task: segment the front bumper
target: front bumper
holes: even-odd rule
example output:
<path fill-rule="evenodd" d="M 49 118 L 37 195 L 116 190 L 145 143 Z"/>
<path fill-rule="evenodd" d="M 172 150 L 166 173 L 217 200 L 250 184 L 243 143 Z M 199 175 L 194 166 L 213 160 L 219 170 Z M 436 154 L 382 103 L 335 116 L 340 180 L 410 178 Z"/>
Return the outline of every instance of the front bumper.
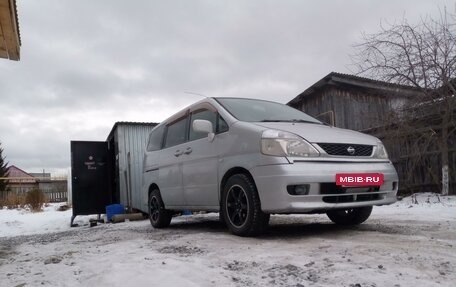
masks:
<path fill-rule="evenodd" d="M 289 164 L 259 166 L 250 170 L 256 184 L 261 202 L 262 210 L 267 213 L 307 213 L 324 212 L 331 209 L 353 208 L 366 206 L 391 204 L 397 201 L 396 195 L 398 188 L 398 177 L 394 166 L 389 162 L 347 162 L 308 161 Z M 336 173 L 382 173 L 384 177 L 384 184 L 377 190 L 364 192 L 354 189 L 343 190 L 342 194 L 340 189 L 328 190 L 328 186 L 335 186 L 335 179 Z M 302 185 L 309 185 L 310 189 L 308 195 L 290 195 L 287 190 L 288 185 Z"/>

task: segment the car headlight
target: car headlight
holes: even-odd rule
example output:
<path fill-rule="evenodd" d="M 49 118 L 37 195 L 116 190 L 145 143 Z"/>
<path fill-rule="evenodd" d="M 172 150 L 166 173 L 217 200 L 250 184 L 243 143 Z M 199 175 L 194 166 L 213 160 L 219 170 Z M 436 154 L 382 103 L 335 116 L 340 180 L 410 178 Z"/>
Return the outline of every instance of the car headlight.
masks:
<path fill-rule="evenodd" d="M 381 141 L 380 140 L 377 144 L 375 156 L 377 158 L 384 159 L 388 159 L 388 154 L 385 147 Z"/>
<path fill-rule="evenodd" d="M 276 130 L 267 130 L 263 132 L 261 142 L 261 149 L 262 153 L 266 155 L 290 157 L 314 157 L 320 155 L 318 151 L 309 143 L 305 140 L 297 135 L 288 132 Z"/>

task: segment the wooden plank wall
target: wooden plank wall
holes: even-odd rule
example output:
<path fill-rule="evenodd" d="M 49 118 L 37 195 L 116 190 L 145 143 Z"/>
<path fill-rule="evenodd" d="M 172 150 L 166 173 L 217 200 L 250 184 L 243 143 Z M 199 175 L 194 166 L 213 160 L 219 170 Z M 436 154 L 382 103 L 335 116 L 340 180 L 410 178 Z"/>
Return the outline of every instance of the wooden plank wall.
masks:
<path fill-rule="evenodd" d="M 52 191 L 48 192 L 45 192 L 45 194 L 49 202 L 66 202 L 68 198 L 68 192 L 66 191 Z"/>
<path fill-rule="evenodd" d="M 382 125 L 385 119 L 390 112 L 390 107 L 389 103 L 384 97 L 368 95 L 367 92 L 331 87 L 323 89 L 306 98 L 303 99 L 300 106 L 301 110 L 323 121 L 328 118 L 327 114 L 332 111 L 335 120 L 334 125 L 337 127 L 358 130 L 362 130 Z M 324 114 L 324 117 L 319 116 Z"/>

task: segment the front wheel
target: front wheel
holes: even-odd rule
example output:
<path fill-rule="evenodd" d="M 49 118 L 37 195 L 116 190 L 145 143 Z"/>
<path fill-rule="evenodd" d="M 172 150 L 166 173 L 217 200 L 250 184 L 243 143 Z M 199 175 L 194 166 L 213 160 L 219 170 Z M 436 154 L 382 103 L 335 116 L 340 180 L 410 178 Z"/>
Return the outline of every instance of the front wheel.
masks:
<path fill-rule="evenodd" d="M 267 226 L 269 221 L 270 215 L 262 212 L 260 200 L 255 184 L 251 178 L 244 174 L 236 174 L 229 178 L 223 189 L 221 207 L 221 217 L 225 222 L 231 233 L 241 236 L 254 236 L 260 234 Z"/>
<path fill-rule="evenodd" d="M 151 224 L 154 228 L 163 228 L 169 226 L 171 221 L 172 216 L 171 212 L 165 209 L 164 204 L 162 200 L 161 195 L 157 188 L 150 193 L 149 198 L 149 205 L 148 203 L 149 211 L 149 217 Z"/>
<path fill-rule="evenodd" d="M 369 207 L 364 207 L 348 209 L 340 210 L 333 210 L 326 213 L 330 220 L 335 223 L 341 225 L 357 225 L 362 223 L 368 219 L 371 213 L 373 208 L 372 206 L 367 206 Z"/>

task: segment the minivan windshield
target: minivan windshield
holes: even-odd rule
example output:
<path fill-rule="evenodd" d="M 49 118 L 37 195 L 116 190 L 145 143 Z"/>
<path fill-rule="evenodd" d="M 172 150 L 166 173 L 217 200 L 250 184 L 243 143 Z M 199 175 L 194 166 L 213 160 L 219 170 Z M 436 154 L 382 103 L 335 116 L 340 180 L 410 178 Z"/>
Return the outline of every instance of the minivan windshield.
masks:
<path fill-rule="evenodd" d="M 302 122 L 306 123 L 323 124 L 320 121 L 296 109 L 290 107 L 286 105 L 274 102 L 260 100 L 237 98 L 216 98 L 217 101 L 229 112 L 236 118 L 241 121 L 252 122 Z"/>

